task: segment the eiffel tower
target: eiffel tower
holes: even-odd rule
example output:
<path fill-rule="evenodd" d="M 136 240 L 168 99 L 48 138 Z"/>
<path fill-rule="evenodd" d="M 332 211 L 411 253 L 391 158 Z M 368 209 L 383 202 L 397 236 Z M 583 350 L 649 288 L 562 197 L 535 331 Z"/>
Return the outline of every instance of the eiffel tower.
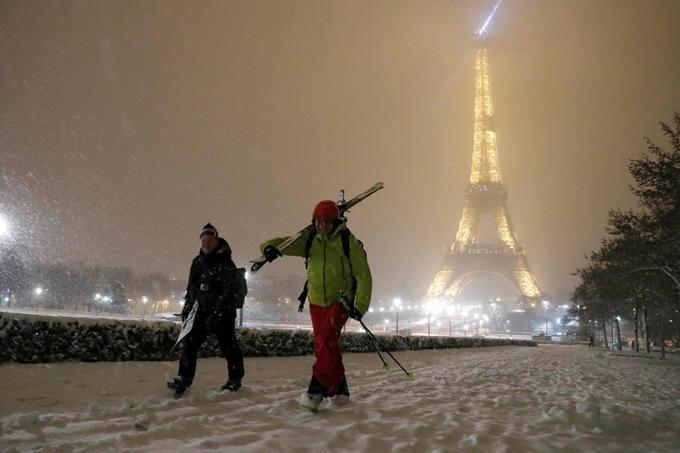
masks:
<path fill-rule="evenodd" d="M 478 31 L 475 35 L 477 41 L 475 79 L 474 136 L 471 171 L 468 185 L 465 191 L 465 204 L 455 238 L 446 251 L 443 265 L 436 275 L 427 292 L 426 300 L 458 296 L 465 287 L 474 280 L 489 273 L 503 276 L 514 284 L 525 301 L 535 303 L 543 295 L 529 269 L 523 247 L 516 239 L 507 207 L 507 193 L 502 183 L 494 122 L 494 114 L 490 87 L 489 62 L 486 34 Z M 479 222 L 482 215 L 492 216 L 495 226 L 496 242 L 487 244 L 479 242 Z"/>

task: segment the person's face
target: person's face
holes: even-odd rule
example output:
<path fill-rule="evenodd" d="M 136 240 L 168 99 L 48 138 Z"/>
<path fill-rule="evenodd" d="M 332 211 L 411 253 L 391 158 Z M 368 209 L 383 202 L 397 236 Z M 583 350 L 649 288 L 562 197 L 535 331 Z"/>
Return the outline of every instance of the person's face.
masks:
<path fill-rule="evenodd" d="M 316 230 L 320 235 L 324 236 L 329 234 L 333 231 L 334 219 L 318 218 L 315 221 L 315 226 Z"/>
<path fill-rule="evenodd" d="M 219 240 L 214 236 L 210 234 L 205 234 L 200 237 L 201 243 L 201 249 L 205 255 L 213 252 L 217 246 Z"/>

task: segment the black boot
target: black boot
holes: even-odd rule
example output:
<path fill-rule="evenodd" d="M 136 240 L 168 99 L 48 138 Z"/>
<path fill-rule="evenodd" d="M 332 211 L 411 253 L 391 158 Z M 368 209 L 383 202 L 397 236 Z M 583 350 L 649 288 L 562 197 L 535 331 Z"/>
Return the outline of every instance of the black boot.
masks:
<path fill-rule="evenodd" d="M 227 390 L 234 392 L 238 391 L 241 387 L 241 382 L 239 381 L 229 379 L 221 388 L 222 391 Z"/>
<path fill-rule="evenodd" d="M 183 376 L 179 376 L 170 381 L 167 382 L 167 387 L 174 391 L 176 395 L 181 395 L 192 385 L 192 380 Z"/>

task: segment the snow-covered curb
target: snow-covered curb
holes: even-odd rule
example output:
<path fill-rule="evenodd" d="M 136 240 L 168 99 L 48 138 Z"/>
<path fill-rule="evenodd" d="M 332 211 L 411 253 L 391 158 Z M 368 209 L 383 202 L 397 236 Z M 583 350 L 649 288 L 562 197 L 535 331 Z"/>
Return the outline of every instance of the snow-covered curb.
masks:
<path fill-rule="evenodd" d="M 122 321 L 99 319 L 95 321 L 78 318 L 48 318 L 37 316 L 0 314 L 0 362 L 38 363 L 71 360 L 90 362 L 97 361 L 147 361 L 174 360 L 178 358 L 178 350 L 171 350 L 179 331 L 179 324 L 169 322 Z M 237 329 L 237 336 L 244 355 L 250 357 L 291 356 L 313 354 L 313 338 L 311 332 L 304 330 L 261 330 L 260 329 Z M 534 341 L 469 337 L 454 337 L 382 336 L 378 339 L 384 347 L 392 351 L 517 345 L 526 346 L 536 346 Z M 342 337 L 342 347 L 345 352 L 368 352 L 374 350 L 374 345 L 365 333 L 345 332 Z M 214 338 L 210 337 L 199 353 L 201 357 L 219 356 L 219 348 Z"/>

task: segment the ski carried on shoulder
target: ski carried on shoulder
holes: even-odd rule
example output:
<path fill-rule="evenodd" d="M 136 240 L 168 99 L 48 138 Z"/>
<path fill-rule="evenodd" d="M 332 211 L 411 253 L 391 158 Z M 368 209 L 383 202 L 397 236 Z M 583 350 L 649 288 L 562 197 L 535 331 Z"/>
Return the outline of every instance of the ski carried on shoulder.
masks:
<path fill-rule="evenodd" d="M 368 189 L 347 201 L 338 203 L 338 206 L 340 213 L 341 218 L 344 213 L 366 198 L 384 187 L 383 182 L 378 182 Z M 278 245 L 277 248 L 279 251 L 283 252 L 302 237 L 306 237 L 314 228 L 314 224 L 309 224 L 309 225 Z M 259 257 L 250 261 L 252 263 L 251 272 L 257 272 L 267 261 L 263 254 Z"/>

